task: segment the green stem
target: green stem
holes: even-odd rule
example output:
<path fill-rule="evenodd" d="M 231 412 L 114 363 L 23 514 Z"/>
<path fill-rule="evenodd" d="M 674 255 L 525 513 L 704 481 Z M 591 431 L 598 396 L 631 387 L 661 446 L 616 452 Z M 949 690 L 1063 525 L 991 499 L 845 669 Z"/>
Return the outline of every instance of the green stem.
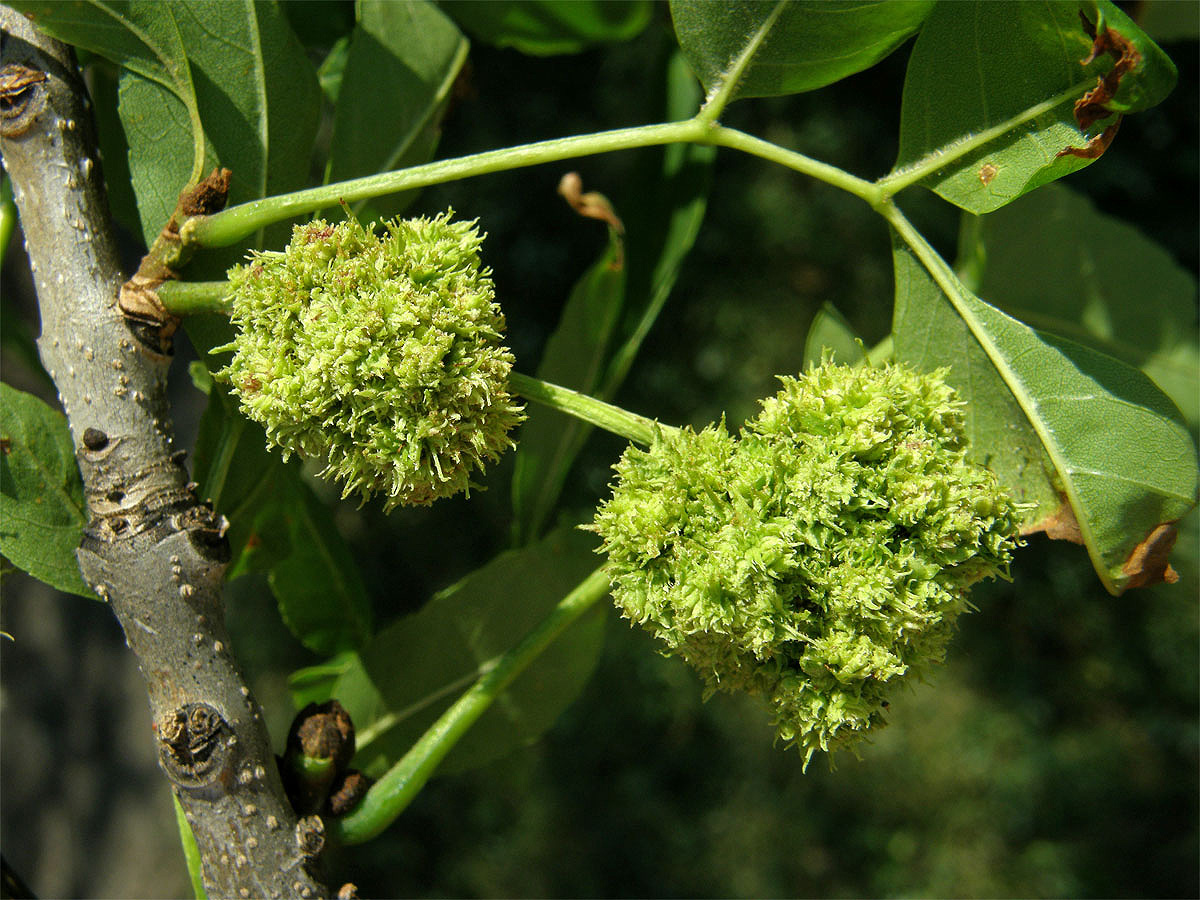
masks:
<path fill-rule="evenodd" d="M 875 183 L 856 177 L 836 167 L 737 130 L 714 124 L 706 133 L 706 142 L 748 153 L 797 171 L 841 189 L 863 200 L 874 208 L 883 200 L 882 191 Z"/>
<path fill-rule="evenodd" d="M 229 294 L 229 283 L 225 281 L 207 282 L 165 281 L 157 290 L 158 297 L 164 308 L 174 316 L 183 316 L 202 313 L 230 314 L 233 300 Z"/>
<path fill-rule="evenodd" d="M 336 205 L 341 201 L 349 203 L 383 195 L 486 174 L 601 153 L 680 142 L 702 141 L 706 125 L 694 119 L 682 122 L 642 126 L 538 142 L 451 159 L 262 199 L 231 207 L 219 213 L 188 220 L 181 229 L 181 239 L 185 245 L 209 247 L 229 246 L 267 225 Z"/>
<path fill-rule="evenodd" d="M 569 626 L 609 591 L 609 581 L 602 569 L 597 569 L 560 602 L 553 611 L 514 647 L 501 656 L 497 662 L 433 724 L 405 755 L 372 787 L 362 802 L 348 816 L 329 822 L 329 830 L 345 843 L 359 843 L 377 836 L 398 817 L 433 774 L 440 762 L 472 725 L 527 666 Z"/>
<path fill-rule="evenodd" d="M 881 192 L 881 199 L 886 200 L 905 188 L 910 186 L 968 156 L 1007 133 L 1051 111 L 1066 102 L 1075 100 L 1092 85 L 1094 79 L 1088 79 L 994 126 L 965 139 L 934 151 L 903 169 L 895 171 L 879 179 L 875 184 Z"/>
<path fill-rule="evenodd" d="M 674 430 L 672 426 L 667 426 L 582 393 L 513 371 L 509 377 L 509 383 L 514 391 L 527 399 L 555 409 L 632 441 L 646 445 L 653 443 L 656 432 Z"/>
<path fill-rule="evenodd" d="M 879 185 L 856 177 L 838 168 L 736 130 L 713 124 L 698 116 L 686 121 L 642 126 L 526 144 L 418 166 L 248 202 L 209 216 L 194 217 L 183 224 L 180 234 L 185 248 L 229 246 L 273 223 L 311 213 L 343 201 L 350 203 L 378 196 L 491 173 L 608 152 L 674 143 L 693 143 L 723 146 L 767 159 L 847 191 L 874 206 L 884 197 Z"/>

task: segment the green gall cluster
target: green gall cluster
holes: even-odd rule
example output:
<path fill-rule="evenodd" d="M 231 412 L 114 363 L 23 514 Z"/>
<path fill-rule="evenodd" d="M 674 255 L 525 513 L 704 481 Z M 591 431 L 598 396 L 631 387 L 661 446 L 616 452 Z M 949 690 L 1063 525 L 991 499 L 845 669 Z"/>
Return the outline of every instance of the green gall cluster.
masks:
<path fill-rule="evenodd" d="M 514 358 L 502 342 L 504 323 L 488 268 L 479 267 L 481 238 L 473 222 L 451 221 L 449 213 L 437 217 L 385 222 L 380 236 L 352 220 L 333 225 L 319 220 L 295 227 L 290 244 L 281 252 L 260 252 L 229 272 L 237 337 L 229 347 L 234 357 L 218 375 L 227 380 L 247 416 L 263 425 L 269 441 L 284 453 L 326 460 L 325 474 L 344 482 L 343 496 L 381 494 L 387 510 L 399 504 L 423 504 L 470 488 L 472 474 L 513 445 L 508 433 L 524 416 L 506 386 Z"/>
<path fill-rule="evenodd" d="M 698 669 L 708 692 L 742 690 L 767 697 L 780 737 L 801 749 L 807 763 L 817 749 L 829 751 L 851 745 L 883 721 L 890 691 L 903 679 L 918 678 L 942 660 L 958 615 L 968 607 L 967 590 L 982 578 L 1005 575 L 1019 526 L 1013 504 L 988 470 L 967 461 L 961 405 L 941 373 L 922 374 L 901 366 L 851 368 L 827 363 L 797 378 L 782 378 L 783 387 L 734 438 L 721 423 L 701 430 L 662 431 L 650 450 L 629 447 L 618 464 L 613 496 L 598 509 L 592 528 L 601 535 L 615 601 L 625 616 L 657 634 L 667 649 Z"/>

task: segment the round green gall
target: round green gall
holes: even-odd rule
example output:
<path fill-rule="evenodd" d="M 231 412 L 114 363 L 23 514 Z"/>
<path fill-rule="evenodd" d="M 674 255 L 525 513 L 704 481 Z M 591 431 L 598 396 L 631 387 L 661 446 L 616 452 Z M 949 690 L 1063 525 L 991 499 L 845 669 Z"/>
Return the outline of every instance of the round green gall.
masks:
<path fill-rule="evenodd" d="M 985 577 L 1006 576 L 1011 551 L 1019 542 L 1015 508 L 990 471 L 967 461 L 962 406 L 940 372 L 922 374 L 902 366 L 850 368 L 827 363 L 797 378 L 782 378 L 783 387 L 734 438 L 721 423 L 701 430 L 663 431 L 648 450 L 629 447 L 617 465 L 613 496 L 598 509 L 592 528 L 601 535 L 615 602 L 626 617 L 654 632 L 669 651 L 696 667 L 708 690 L 743 690 L 766 697 L 780 736 L 810 759 L 815 751 L 849 747 L 883 723 L 889 695 L 905 680 L 919 679 L 942 659 L 971 586 Z"/>
<path fill-rule="evenodd" d="M 294 227 L 291 243 L 281 252 L 258 252 L 229 272 L 236 338 L 228 348 L 234 356 L 218 376 L 227 381 L 246 415 L 264 427 L 268 440 L 285 454 L 326 460 L 324 473 L 344 483 L 343 495 L 381 496 L 387 510 L 399 504 L 428 504 L 437 498 L 469 490 L 472 475 L 513 445 L 508 432 L 523 419 L 522 409 L 506 387 L 514 358 L 503 344 L 504 318 L 495 298 L 489 269 L 480 267 L 480 236 L 473 222 L 452 221 L 449 213 L 437 217 L 387 221 L 378 235 L 352 219 L 335 225 L 319 220 Z"/>

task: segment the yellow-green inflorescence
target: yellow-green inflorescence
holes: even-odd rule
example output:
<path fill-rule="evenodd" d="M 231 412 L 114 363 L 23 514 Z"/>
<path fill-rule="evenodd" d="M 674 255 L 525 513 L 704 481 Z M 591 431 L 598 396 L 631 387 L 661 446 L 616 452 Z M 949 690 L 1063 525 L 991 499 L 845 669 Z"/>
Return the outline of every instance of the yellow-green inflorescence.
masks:
<path fill-rule="evenodd" d="M 889 694 L 900 681 L 919 677 L 941 660 L 972 585 L 985 577 L 1006 576 L 1011 550 L 1019 543 L 1015 508 L 990 471 L 967 461 L 962 406 L 940 372 L 922 374 L 900 365 L 853 368 L 826 363 L 797 378 L 782 378 L 783 387 L 734 438 L 721 423 L 701 430 L 663 431 L 649 450 L 629 447 L 618 464 L 613 496 L 599 508 L 592 527 L 601 535 L 615 601 L 625 616 L 657 634 L 667 649 L 696 667 L 708 690 L 742 690 L 767 697 L 781 739 L 798 746 L 808 762 L 815 751 L 848 747 L 883 721 Z"/>
<path fill-rule="evenodd" d="M 398 504 L 423 504 L 470 488 L 472 474 L 513 445 L 508 432 L 523 419 L 522 409 L 506 388 L 514 357 L 503 344 L 504 318 L 496 301 L 489 269 L 480 266 L 481 238 L 473 222 L 452 221 L 449 213 L 437 217 L 385 222 L 380 236 L 351 219 L 334 225 L 318 220 L 296 227 L 285 251 L 257 253 L 229 273 L 233 301 L 232 319 L 238 330 L 230 363 L 220 373 L 240 400 L 246 415 L 264 426 L 269 441 L 284 453 L 326 460 L 325 474 L 344 482 L 343 496 L 380 494 L 388 510 Z"/>

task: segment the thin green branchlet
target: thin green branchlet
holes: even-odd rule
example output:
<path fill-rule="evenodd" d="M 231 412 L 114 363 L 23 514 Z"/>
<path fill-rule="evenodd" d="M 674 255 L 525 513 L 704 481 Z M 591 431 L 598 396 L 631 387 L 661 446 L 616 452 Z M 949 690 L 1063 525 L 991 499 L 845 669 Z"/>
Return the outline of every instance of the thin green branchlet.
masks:
<path fill-rule="evenodd" d="M 695 143 L 727 147 L 767 159 L 847 191 L 874 206 L 884 197 L 879 186 L 831 165 L 734 129 L 719 125 L 704 111 L 685 121 L 647 125 L 536 142 L 459 157 L 247 202 L 214 214 L 190 218 L 180 227 L 180 239 L 187 249 L 228 246 L 246 238 L 265 226 L 338 205 L 477 176 L 592 155 L 676 143 Z"/>
<path fill-rule="evenodd" d="M 625 616 L 656 634 L 668 652 L 680 656 L 698 671 L 708 692 L 741 690 L 767 698 L 781 740 L 802 750 L 806 766 L 814 752 L 850 747 L 884 721 L 888 698 L 901 682 L 921 678 L 942 659 L 970 587 L 983 578 L 1005 576 L 1019 528 L 1013 504 L 990 471 L 967 461 L 961 406 L 941 371 L 924 375 L 895 364 L 881 368 L 836 366 L 828 362 L 797 378 L 782 378 L 783 390 L 763 402 L 761 412 L 734 438 L 722 424 L 660 436 L 648 451 L 630 447 L 619 461 L 612 497 L 600 506 L 591 529 L 601 535 L 616 604 Z"/>

